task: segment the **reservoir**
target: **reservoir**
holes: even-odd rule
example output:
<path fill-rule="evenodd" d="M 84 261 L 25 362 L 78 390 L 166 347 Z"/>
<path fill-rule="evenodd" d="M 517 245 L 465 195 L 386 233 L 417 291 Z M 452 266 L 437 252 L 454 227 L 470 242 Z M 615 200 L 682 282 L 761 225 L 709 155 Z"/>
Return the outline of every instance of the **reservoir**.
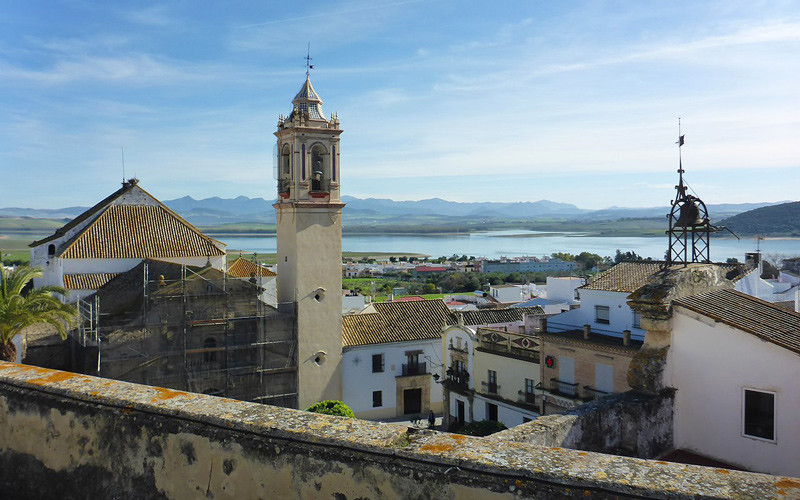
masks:
<path fill-rule="evenodd" d="M 509 257 L 527 255 L 538 256 L 549 255 L 555 252 L 565 252 L 575 254 L 585 251 L 613 258 L 617 249 L 624 251 L 633 251 L 642 256 L 663 259 L 667 246 L 666 235 L 662 237 L 613 237 L 583 236 L 579 233 L 542 233 L 531 231 L 514 230 L 510 231 L 494 231 L 465 234 L 435 234 L 429 235 L 409 234 L 356 234 L 344 236 L 342 245 L 345 252 L 377 252 L 416 253 L 434 256 L 466 255 L 494 259 L 504 256 Z M 758 244 L 765 258 L 778 254 L 782 257 L 800 256 L 800 239 L 769 239 L 758 242 L 753 238 L 727 238 L 712 238 L 710 245 L 711 260 L 719 262 L 733 256 L 742 262 L 745 252 L 755 251 Z M 276 239 L 274 235 L 266 236 L 222 236 L 216 238 L 227 244 L 229 250 L 241 250 L 247 252 L 276 253 Z"/>

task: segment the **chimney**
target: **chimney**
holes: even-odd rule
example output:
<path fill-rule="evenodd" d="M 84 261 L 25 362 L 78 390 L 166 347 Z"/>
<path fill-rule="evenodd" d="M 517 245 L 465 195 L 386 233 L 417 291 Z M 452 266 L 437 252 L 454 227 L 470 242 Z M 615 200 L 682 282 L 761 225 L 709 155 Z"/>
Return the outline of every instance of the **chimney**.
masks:
<path fill-rule="evenodd" d="M 631 331 L 629 330 L 624 330 L 623 333 L 623 345 L 625 346 L 629 346 L 630 342 Z"/>
<path fill-rule="evenodd" d="M 583 326 L 583 336 L 584 340 L 588 340 L 590 338 L 591 330 L 591 326 L 587 324 Z"/>

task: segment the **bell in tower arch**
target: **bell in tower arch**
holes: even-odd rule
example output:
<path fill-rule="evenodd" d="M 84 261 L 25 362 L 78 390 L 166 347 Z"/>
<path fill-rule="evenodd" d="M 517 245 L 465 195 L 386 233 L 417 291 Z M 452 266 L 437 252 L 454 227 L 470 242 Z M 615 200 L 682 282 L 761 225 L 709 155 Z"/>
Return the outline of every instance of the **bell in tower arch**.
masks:
<path fill-rule="evenodd" d="M 676 223 L 676 226 L 683 227 L 694 227 L 703 225 L 704 221 L 701 216 L 699 207 L 697 201 L 690 199 L 680 206 L 679 218 Z"/>

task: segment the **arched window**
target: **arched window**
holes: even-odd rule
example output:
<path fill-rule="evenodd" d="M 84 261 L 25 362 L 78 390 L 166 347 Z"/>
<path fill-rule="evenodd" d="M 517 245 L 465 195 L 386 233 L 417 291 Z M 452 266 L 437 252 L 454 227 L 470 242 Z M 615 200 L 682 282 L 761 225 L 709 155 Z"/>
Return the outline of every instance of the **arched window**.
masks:
<path fill-rule="evenodd" d="M 48 247 L 48 256 L 52 256 L 55 254 L 56 250 L 56 248 L 54 244 L 50 244 Z"/>
<path fill-rule="evenodd" d="M 280 175 L 285 178 L 289 178 L 291 174 L 290 165 L 290 149 L 288 145 L 284 145 L 281 152 L 280 161 Z"/>
<path fill-rule="evenodd" d="M 217 347 L 217 343 L 216 339 L 212 337 L 209 337 L 204 340 L 203 349 L 213 349 Z M 216 361 L 216 351 L 205 351 L 204 354 L 204 362 L 211 363 Z"/>
<path fill-rule="evenodd" d="M 327 158 L 328 153 L 322 144 L 315 144 L 311 150 L 311 191 L 329 191 L 330 178 Z"/>

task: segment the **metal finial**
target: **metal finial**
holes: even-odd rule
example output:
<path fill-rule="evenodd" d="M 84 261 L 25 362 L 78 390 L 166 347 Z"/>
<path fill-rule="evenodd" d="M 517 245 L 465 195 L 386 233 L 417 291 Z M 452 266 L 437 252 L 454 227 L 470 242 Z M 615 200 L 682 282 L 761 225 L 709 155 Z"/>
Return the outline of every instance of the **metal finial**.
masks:
<path fill-rule="evenodd" d="M 308 78 L 310 74 L 310 70 L 313 69 L 313 65 L 309 64 L 312 59 L 310 56 L 310 42 L 308 42 L 307 55 L 305 59 L 306 59 L 306 74 L 307 78 Z"/>

